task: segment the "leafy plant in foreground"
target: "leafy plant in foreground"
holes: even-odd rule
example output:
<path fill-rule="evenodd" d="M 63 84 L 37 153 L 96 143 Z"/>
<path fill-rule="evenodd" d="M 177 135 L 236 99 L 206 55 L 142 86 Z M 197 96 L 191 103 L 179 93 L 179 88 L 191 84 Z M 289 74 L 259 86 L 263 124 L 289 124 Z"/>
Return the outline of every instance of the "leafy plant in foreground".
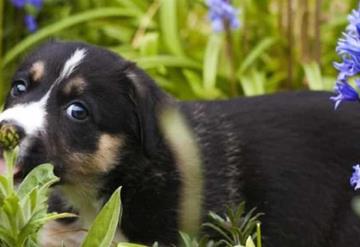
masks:
<path fill-rule="evenodd" d="M 58 178 L 54 175 L 52 165 L 48 164 L 42 164 L 33 169 L 26 177 L 19 186 L 15 187 L 13 180 L 13 172 L 17 156 L 15 150 L 10 151 L 6 150 L 4 154 L 6 165 L 6 171 L 5 175 L 0 175 L 0 246 L 7 247 L 37 246 L 37 235 L 39 230 L 47 221 L 65 217 L 72 217 L 72 214 L 64 213 L 60 214 L 47 212 L 47 203 L 49 190 L 50 186 L 57 182 Z"/>
<path fill-rule="evenodd" d="M 213 239 L 206 236 L 202 237 L 199 241 L 195 238 L 191 238 L 187 233 L 181 233 L 181 237 L 185 247 L 231 247 L 235 246 L 240 247 L 261 247 L 261 234 L 259 217 L 263 214 L 260 213 L 254 214 L 255 208 L 246 213 L 245 212 L 245 203 L 243 202 L 236 208 L 232 208 L 228 207 L 224 217 L 212 212 L 209 213 L 209 222 L 204 223 L 203 226 L 204 230 L 212 229 L 214 233 L 219 235 L 219 239 Z M 256 246 L 254 242 L 256 239 Z"/>

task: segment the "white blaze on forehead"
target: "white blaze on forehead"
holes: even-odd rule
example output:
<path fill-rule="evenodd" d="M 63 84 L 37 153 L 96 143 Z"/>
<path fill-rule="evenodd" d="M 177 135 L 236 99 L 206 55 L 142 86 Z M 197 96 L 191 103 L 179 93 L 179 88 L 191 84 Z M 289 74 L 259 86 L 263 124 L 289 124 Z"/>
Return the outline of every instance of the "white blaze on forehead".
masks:
<path fill-rule="evenodd" d="M 0 122 L 5 121 L 13 122 L 23 128 L 27 136 L 32 136 L 36 134 L 36 133 L 45 129 L 47 112 L 46 107 L 48 99 L 52 90 L 56 84 L 70 76 L 71 74 L 82 61 L 86 54 L 86 49 L 76 49 L 74 53 L 71 56 L 65 63 L 61 72 L 59 76 L 53 84 L 48 91 L 39 101 L 35 102 L 28 103 L 15 105 L 11 108 L 9 108 L 0 114 Z"/>
<path fill-rule="evenodd" d="M 57 78 L 57 82 L 58 82 L 69 77 L 71 74 L 81 62 L 84 58 L 86 55 L 86 49 L 76 49 L 75 51 L 70 58 L 66 61 L 58 79 Z"/>

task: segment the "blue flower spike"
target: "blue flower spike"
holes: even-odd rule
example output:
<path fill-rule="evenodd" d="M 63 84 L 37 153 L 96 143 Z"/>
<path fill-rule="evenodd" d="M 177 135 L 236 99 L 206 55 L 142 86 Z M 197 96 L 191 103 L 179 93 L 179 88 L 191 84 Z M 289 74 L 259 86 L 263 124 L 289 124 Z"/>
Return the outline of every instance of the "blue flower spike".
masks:
<path fill-rule="evenodd" d="M 349 84 L 349 80 L 351 77 L 358 76 L 360 72 L 360 8 L 357 10 L 353 10 L 351 14 L 348 17 L 349 24 L 346 28 L 346 31 L 343 35 L 339 40 L 336 49 L 337 52 L 342 59 L 342 62 L 338 63 L 334 62 L 334 67 L 339 71 L 337 80 L 336 82 L 335 91 L 337 95 L 329 98 L 335 102 L 335 109 L 337 109 L 342 101 L 360 101 L 359 93 Z M 355 80 L 357 88 L 360 88 L 360 80 Z"/>
<path fill-rule="evenodd" d="M 43 0 L 11 0 L 11 2 L 13 5 L 15 7 L 19 9 L 24 9 L 26 13 L 26 14 L 24 17 L 24 22 L 29 32 L 35 32 L 37 29 L 36 15 L 40 9 L 41 9 L 43 4 Z M 36 9 L 35 13 L 26 9 L 27 6 L 31 6 Z"/>
<path fill-rule="evenodd" d="M 354 190 L 356 190 L 360 189 L 360 165 L 358 164 L 354 166 L 353 167 L 354 171 L 350 179 L 350 183 L 353 188 L 354 186 Z"/>
<path fill-rule="evenodd" d="M 35 32 L 37 28 L 37 23 L 34 17 L 30 15 L 27 15 L 24 17 L 24 21 L 29 32 Z"/>
<path fill-rule="evenodd" d="M 43 0 L 28 0 L 28 3 L 33 6 L 37 9 L 41 9 L 42 8 Z"/>
<path fill-rule="evenodd" d="M 25 6 L 26 2 L 26 0 L 11 0 L 11 3 L 17 8 L 23 8 Z"/>
<path fill-rule="evenodd" d="M 238 14 L 239 10 L 235 8 L 231 5 L 230 0 L 206 0 L 206 2 L 209 8 L 209 12 L 208 16 L 211 22 L 213 30 L 216 32 L 221 32 L 225 30 L 224 22 L 227 21 L 232 29 L 236 29 L 240 27 L 240 22 L 238 19 Z"/>
<path fill-rule="evenodd" d="M 339 94 L 330 98 L 332 100 L 335 102 L 335 109 L 337 109 L 341 102 L 344 101 L 360 101 L 360 99 L 359 95 L 355 89 L 349 84 L 344 80 L 345 81 L 343 81 L 338 80 L 335 87 L 335 92 Z M 359 85 L 359 81 L 356 80 L 357 84 L 358 85 Z"/>

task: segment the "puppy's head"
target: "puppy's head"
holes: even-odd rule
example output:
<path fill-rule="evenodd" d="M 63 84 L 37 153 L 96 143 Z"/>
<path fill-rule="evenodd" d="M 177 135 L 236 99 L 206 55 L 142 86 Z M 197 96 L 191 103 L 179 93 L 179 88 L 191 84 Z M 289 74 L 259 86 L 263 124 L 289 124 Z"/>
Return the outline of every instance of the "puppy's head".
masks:
<path fill-rule="evenodd" d="M 158 101 L 165 97 L 150 78 L 133 64 L 106 50 L 81 43 L 51 42 L 43 45 L 26 58 L 13 77 L 12 85 L 5 104 L 5 110 L 0 116 L 0 124 L 7 124 L 14 125 L 19 131 L 21 136 L 19 165 L 24 175 L 39 163 L 50 162 L 55 166 L 55 172 L 63 182 L 75 182 L 85 177 L 97 176 L 108 172 L 118 165 L 124 153 L 130 147 L 141 155 L 148 156 L 154 151 L 158 141 L 156 118 L 156 106 Z"/>

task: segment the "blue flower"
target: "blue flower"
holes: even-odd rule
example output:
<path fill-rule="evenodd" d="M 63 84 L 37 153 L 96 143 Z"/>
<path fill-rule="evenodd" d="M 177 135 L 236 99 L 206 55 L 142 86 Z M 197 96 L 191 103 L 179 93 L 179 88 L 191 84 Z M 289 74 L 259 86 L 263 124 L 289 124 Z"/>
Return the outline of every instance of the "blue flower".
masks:
<path fill-rule="evenodd" d="M 342 101 L 360 101 L 359 95 L 356 91 L 347 81 L 343 80 L 338 80 L 335 87 L 335 91 L 339 94 L 330 98 L 332 100 L 335 102 L 335 109 L 337 109 L 339 105 Z M 360 86 L 360 81 L 356 79 L 356 83 L 359 88 Z"/>
<path fill-rule="evenodd" d="M 358 30 L 357 26 L 358 27 L 360 23 L 360 11 L 358 10 L 353 10 L 351 14 L 348 17 L 349 24 L 347 28 L 345 29 L 351 34 L 356 34 L 356 33 Z"/>
<path fill-rule="evenodd" d="M 11 0 L 11 2 L 15 7 L 19 8 L 23 8 L 25 6 L 26 2 L 26 0 Z"/>
<path fill-rule="evenodd" d="M 339 40 L 336 50 L 339 54 L 346 57 L 347 56 L 345 55 L 358 57 L 360 54 L 360 42 L 359 37 L 353 35 L 348 33 L 345 33 L 343 38 Z"/>
<path fill-rule="evenodd" d="M 43 2 L 43 0 L 28 0 L 28 3 L 35 7 L 35 8 L 40 9 L 41 9 Z"/>
<path fill-rule="evenodd" d="M 24 18 L 24 21 L 27 28 L 29 32 L 33 32 L 37 30 L 37 23 L 34 15 L 36 15 L 40 9 L 41 9 L 43 4 L 43 0 L 11 0 L 11 3 L 17 8 L 22 8 L 25 10 L 26 14 Z M 31 11 L 25 6 L 32 6 L 36 10 L 34 14 L 33 12 L 35 11 Z"/>
<path fill-rule="evenodd" d="M 12 3 L 15 7 L 20 8 L 25 8 L 23 7 L 27 4 L 29 4 L 33 6 L 38 9 L 42 8 L 43 0 L 11 0 Z"/>
<path fill-rule="evenodd" d="M 354 190 L 360 189 L 360 166 L 358 163 L 357 165 L 353 166 L 354 171 L 350 179 L 350 185 L 354 187 Z"/>
<path fill-rule="evenodd" d="M 32 32 L 36 31 L 37 27 L 37 23 L 34 17 L 30 15 L 26 15 L 24 19 L 26 26 L 29 32 Z"/>
<path fill-rule="evenodd" d="M 343 37 L 339 39 L 336 50 L 342 59 L 342 62 L 338 63 L 334 63 L 334 66 L 339 72 L 335 88 L 336 96 L 329 98 L 335 102 L 335 109 L 337 109 L 339 105 L 342 101 L 360 101 L 359 95 L 355 89 L 348 83 L 349 78 L 356 76 L 360 73 L 360 9 L 358 10 L 353 10 L 348 18 L 349 24 L 346 29 L 346 31 L 343 35 Z M 355 80 L 357 87 L 360 87 L 360 80 Z"/>
<path fill-rule="evenodd" d="M 208 16 L 212 24 L 213 30 L 216 32 L 220 32 L 224 30 L 224 22 L 228 22 L 231 28 L 235 29 L 239 28 L 240 24 L 240 23 L 237 17 L 238 11 L 238 10 L 233 7 L 230 3 L 229 0 L 206 0 L 207 4 L 209 7 L 209 12 Z"/>
<path fill-rule="evenodd" d="M 342 63 L 334 63 L 334 67 L 340 72 L 338 78 L 339 80 L 343 80 L 349 77 L 350 77 L 354 76 L 360 72 L 360 61 L 358 61 L 358 58 L 351 59 L 345 58 L 344 58 Z"/>

